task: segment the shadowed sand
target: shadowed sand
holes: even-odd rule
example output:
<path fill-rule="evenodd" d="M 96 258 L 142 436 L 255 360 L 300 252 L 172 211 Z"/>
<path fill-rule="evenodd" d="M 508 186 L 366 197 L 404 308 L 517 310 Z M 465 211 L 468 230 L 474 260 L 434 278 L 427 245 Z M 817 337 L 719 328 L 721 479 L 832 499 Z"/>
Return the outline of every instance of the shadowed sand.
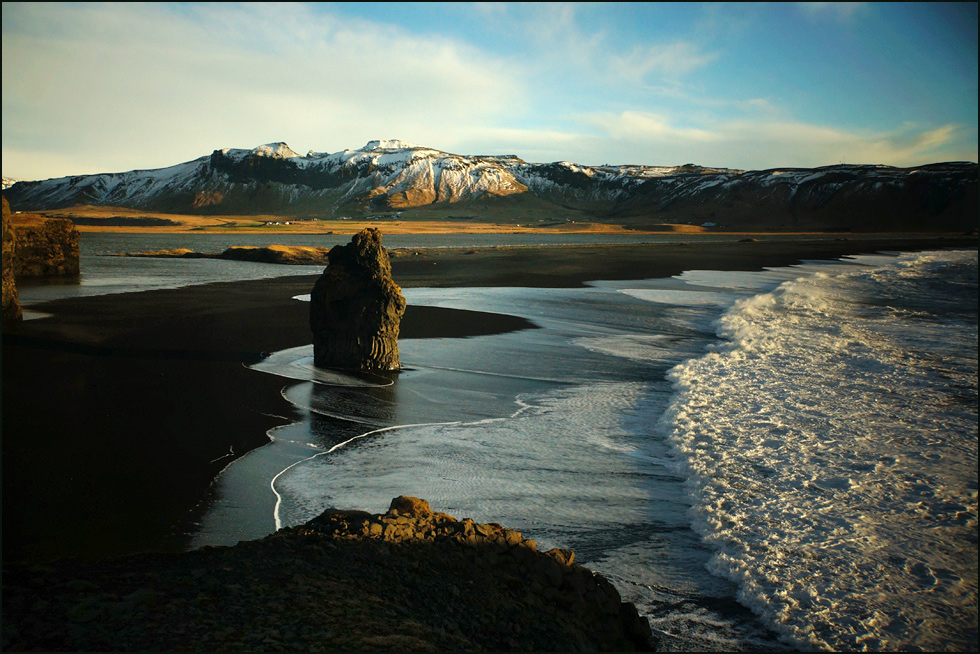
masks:
<path fill-rule="evenodd" d="M 3 560 L 102 555 L 181 546 L 172 529 L 202 497 L 213 476 L 230 461 L 229 448 L 238 456 L 267 442 L 266 430 L 290 420 L 293 410 L 280 396 L 283 380 L 247 369 L 243 364 L 269 352 L 310 343 L 307 305 L 290 298 L 310 292 L 316 277 L 297 276 L 56 301 L 31 307 L 53 317 L 22 323 L 3 332 Z M 752 270 L 865 252 L 977 246 L 976 238 L 957 240 L 916 239 L 817 240 L 806 242 L 778 242 L 442 249 L 394 252 L 393 277 L 402 287 L 437 286 L 577 286 L 589 280 L 667 277 L 691 269 Z M 402 323 L 401 338 L 465 337 L 533 327 L 517 317 L 410 305 Z"/>

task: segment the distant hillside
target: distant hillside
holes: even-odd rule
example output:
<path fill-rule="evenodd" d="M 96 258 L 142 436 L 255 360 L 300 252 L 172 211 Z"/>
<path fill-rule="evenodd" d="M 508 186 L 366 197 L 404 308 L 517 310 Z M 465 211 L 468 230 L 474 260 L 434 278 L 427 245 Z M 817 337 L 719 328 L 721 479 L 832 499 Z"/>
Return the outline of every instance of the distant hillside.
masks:
<path fill-rule="evenodd" d="M 43 210 L 85 205 L 102 205 L 175 213 L 242 215 L 265 214 L 324 219 L 400 213 L 406 218 L 464 218 L 505 221 L 582 220 L 640 227 L 665 223 L 708 223 L 721 229 L 893 231 L 897 230 L 974 231 L 978 225 L 977 163 L 943 163 L 903 169 L 877 165 L 839 165 L 808 169 L 793 168 L 750 171 L 701 167 L 693 164 L 671 167 L 632 165 L 585 166 L 567 162 L 531 164 L 513 155 L 457 155 L 394 140 L 370 142 L 358 150 L 298 155 L 282 142 L 251 149 L 222 149 L 195 160 L 162 169 L 77 176 L 14 184 L 3 192 L 16 210 Z"/>

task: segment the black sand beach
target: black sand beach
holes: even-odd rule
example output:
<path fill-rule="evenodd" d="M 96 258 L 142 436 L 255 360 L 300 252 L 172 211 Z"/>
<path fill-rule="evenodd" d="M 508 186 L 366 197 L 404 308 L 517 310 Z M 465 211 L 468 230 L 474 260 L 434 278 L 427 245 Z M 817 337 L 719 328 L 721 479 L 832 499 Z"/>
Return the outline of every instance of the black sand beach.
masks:
<path fill-rule="evenodd" d="M 185 543 L 173 534 L 218 471 L 230 462 L 229 447 L 237 457 L 267 442 L 266 430 L 288 420 L 293 410 L 280 396 L 281 380 L 249 370 L 242 364 L 269 352 L 309 343 L 308 306 L 290 298 L 309 292 L 316 278 L 296 276 L 51 302 L 30 308 L 53 315 L 3 330 L 3 560 L 41 560 L 65 556 L 96 557 L 147 550 L 180 549 Z M 553 287 L 576 286 L 593 279 L 636 279 L 671 276 L 691 269 L 750 270 L 875 251 L 976 247 L 976 237 L 956 239 L 855 238 L 841 241 L 830 237 L 809 241 L 694 244 L 441 249 L 394 253 L 393 276 L 402 287 L 530 286 Z M 465 337 L 533 327 L 522 319 L 507 316 L 410 306 L 402 324 L 402 338 Z"/>

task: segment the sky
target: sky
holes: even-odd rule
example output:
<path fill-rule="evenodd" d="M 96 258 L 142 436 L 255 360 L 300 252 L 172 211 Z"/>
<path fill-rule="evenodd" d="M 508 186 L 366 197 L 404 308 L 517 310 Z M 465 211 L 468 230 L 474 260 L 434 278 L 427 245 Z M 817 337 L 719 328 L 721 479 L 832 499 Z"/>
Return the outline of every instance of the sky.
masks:
<path fill-rule="evenodd" d="M 569 161 L 581 164 L 701 165 L 745 169 L 861 163 L 907 166 L 978 159 L 977 3 L 569 3 L 302 3 L 298 4 L 166 3 L 2 3 L 2 174 L 24 180 L 164 167 L 195 159 L 221 148 L 249 148 L 282 140 L 298 153 L 353 150 L 374 139 L 397 139 L 457 154 L 514 154 L 529 162 Z"/>

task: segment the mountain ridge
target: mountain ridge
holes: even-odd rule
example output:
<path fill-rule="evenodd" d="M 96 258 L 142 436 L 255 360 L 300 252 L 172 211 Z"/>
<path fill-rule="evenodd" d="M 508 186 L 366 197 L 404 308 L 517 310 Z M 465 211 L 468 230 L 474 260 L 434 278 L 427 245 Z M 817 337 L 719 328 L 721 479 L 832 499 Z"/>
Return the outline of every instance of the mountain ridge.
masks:
<path fill-rule="evenodd" d="M 267 143 L 251 149 L 223 148 L 193 160 L 165 168 L 66 177 L 13 184 L 3 192 L 17 210 L 59 209 L 79 205 L 106 205 L 145 210 L 209 215 L 273 213 L 286 216 L 327 219 L 388 213 L 437 216 L 451 208 L 472 212 L 472 217 L 488 219 L 505 208 L 513 216 L 530 207 L 554 219 L 616 223 L 636 227 L 657 223 L 702 223 L 732 229 L 887 229 L 975 230 L 977 226 L 977 163 L 951 162 L 904 168 L 870 164 L 842 164 L 812 168 L 781 167 L 758 171 L 697 166 L 583 165 L 570 162 L 530 163 L 514 155 L 459 155 L 394 139 L 378 139 L 352 150 L 298 154 L 284 142 Z"/>

